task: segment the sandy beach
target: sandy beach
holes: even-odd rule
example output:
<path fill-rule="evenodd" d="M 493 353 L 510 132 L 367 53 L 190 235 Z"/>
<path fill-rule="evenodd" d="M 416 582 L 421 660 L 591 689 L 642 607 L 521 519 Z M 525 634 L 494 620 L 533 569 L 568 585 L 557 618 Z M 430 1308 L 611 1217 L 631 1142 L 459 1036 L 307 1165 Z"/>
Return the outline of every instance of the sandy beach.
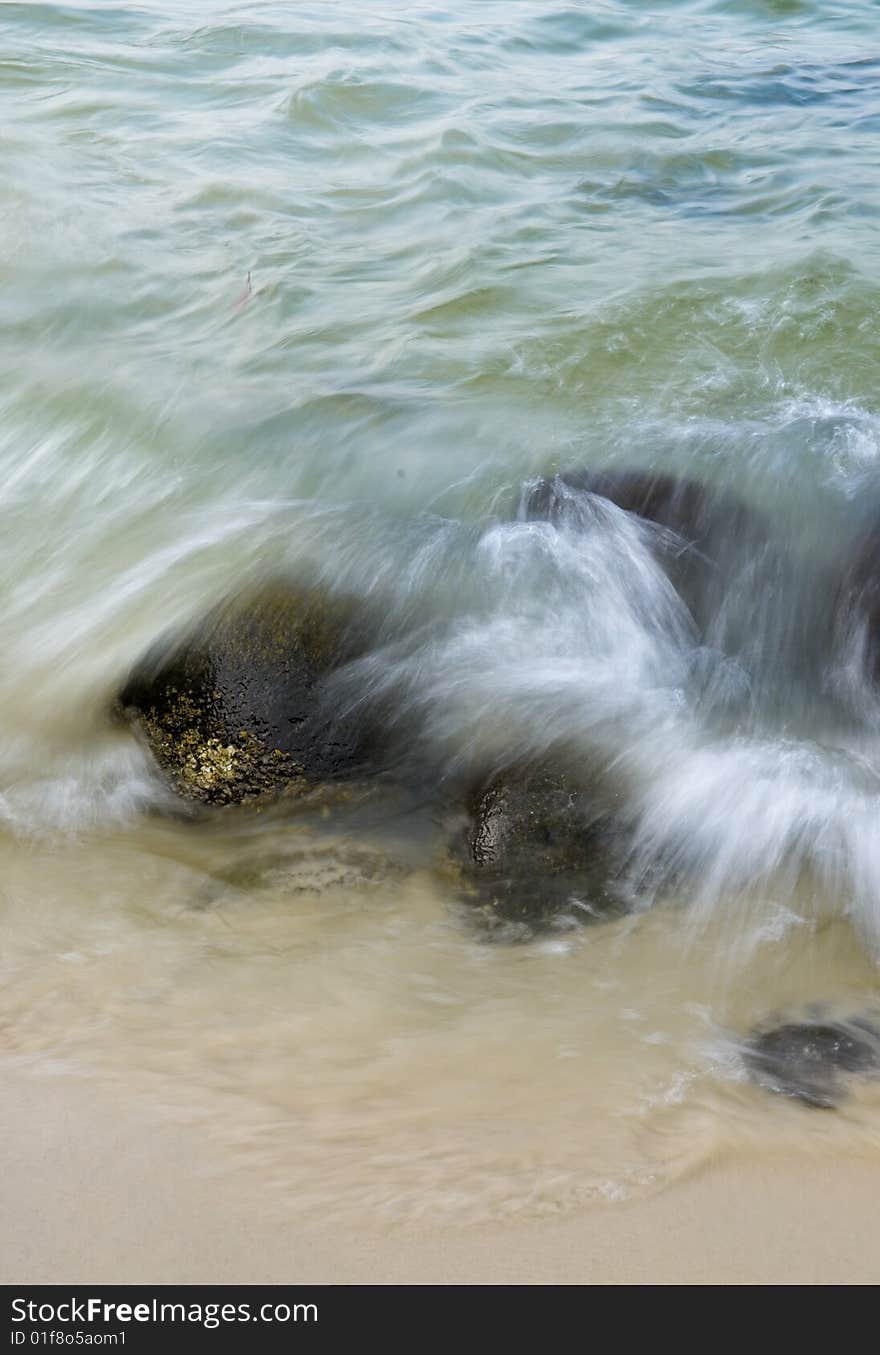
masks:
<path fill-rule="evenodd" d="M 0 1123 L 0 1211 L 7 1222 L 0 1257 L 0 1281 L 25 1285 L 46 1283 L 557 1284 L 874 1284 L 880 1277 L 880 1237 L 876 1226 L 880 1177 L 876 1163 L 726 1158 L 646 1199 L 603 1205 L 556 1220 L 464 1229 L 434 1228 L 338 1231 L 298 1220 L 295 1202 L 269 1208 L 254 1194 L 262 1189 L 205 1148 L 192 1128 L 122 1109 L 78 1080 L 7 1071 Z"/>

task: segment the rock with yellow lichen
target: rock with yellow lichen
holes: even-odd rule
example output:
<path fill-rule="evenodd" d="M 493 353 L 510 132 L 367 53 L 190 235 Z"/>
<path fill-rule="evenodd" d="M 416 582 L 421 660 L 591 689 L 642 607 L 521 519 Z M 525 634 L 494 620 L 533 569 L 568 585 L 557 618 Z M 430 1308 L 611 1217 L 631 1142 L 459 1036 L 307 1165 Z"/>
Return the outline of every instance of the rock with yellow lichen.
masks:
<path fill-rule="evenodd" d="M 160 767 L 176 790 L 186 798 L 211 804 L 224 804 L 308 791 L 317 783 L 348 778 L 364 770 L 370 759 L 371 742 L 361 721 L 339 717 L 326 697 L 326 678 L 363 648 L 363 636 L 350 605 L 317 592 L 303 593 L 280 584 L 224 604 L 191 633 L 159 644 L 131 675 L 118 700 L 147 741 Z"/>

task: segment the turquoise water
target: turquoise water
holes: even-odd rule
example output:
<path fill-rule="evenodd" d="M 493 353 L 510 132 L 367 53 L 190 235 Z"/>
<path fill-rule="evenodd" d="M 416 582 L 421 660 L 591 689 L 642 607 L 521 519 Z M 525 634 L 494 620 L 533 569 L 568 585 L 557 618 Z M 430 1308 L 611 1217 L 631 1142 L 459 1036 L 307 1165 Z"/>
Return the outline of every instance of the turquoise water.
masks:
<path fill-rule="evenodd" d="M 783 1001 L 870 992 L 880 919 L 880 851 L 874 846 L 880 759 L 873 694 L 836 680 L 824 630 L 836 575 L 876 506 L 880 484 L 880 152 L 880 11 L 875 3 L 557 3 L 349 4 L 0 5 L 0 578 L 0 797 L 13 939 L 7 1017 L 15 1048 L 120 1068 L 162 1064 L 140 1046 L 144 1013 L 180 987 L 178 943 L 194 997 L 163 1032 L 187 1046 L 187 1085 L 247 1087 L 264 1110 L 307 1060 L 315 1143 L 399 1136 L 417 1178 L 421 1093 L 432 1078 L 436 1126 L 449 1114 L 446 1188 L 473 1203 L 475 1161 L 493 1182 L 489 1208 L 528 1207 L 491 1142 L 467 1146 L 467 1086 L 452 1074 L 463 1049 L 481 1048 L 495 1068 L 498 1114 L 545 1163 L 551 1207 L 579 1198 L 585 1163 L 601 1161 L 601 1180 L 662 1178 L 667 1154 L 584 1138 L 583 1161 L 533 1113 L 527 1090 L 540 1064 L 544 1103 L 565 1097 L 567 1125 L 591 1113 L 550 1069 L 586 984 L 609 1051 L 599 1104 L 638 1121 L 699 1085 L 701 1124 L 765 1124 L 718 1052 L 721 1036 Z M 347 934 L 364 880 L 338 861 L 324 906 L 341 951 L 328 991 L 362 1003 L 363 1047 L 387 1055 L 368 1116 L 319 985 L 304 983 L 309 1013 L 295 1012 L 282 968 L 266 976 L 273 926 L 286 962 L 309 966 L 319 887 L 311 858 L 253 897 L 215 898 L 214 855 L 250 862 L 263 848 L 244 828 L 224 842 L 144 817 L 164 793 L 145 751 L 107 718 L 109 699 L 148 644 L 253 575 L 279 570 L 381 603 L 387 625 L 355 683 L 400 701 L 438 774 L 480 752 L 493 759 L 559 746 L 621 768 L 645 862 L 685 863 L 697 881 L 690 907 L 718 942 L 676 969 L 652 921 L 615 964 L 574 942 L 534 961 L 549 989 L 539 1019 L 520 1005 L 532 986 L 511 957 L 489 958 L 449 924 L 441 883 L 389 887 L 382 910 Z M 676 470 L 741 497 L 761 515 L 786 570 L 742 579 L 733 623 L 739 647 L 695 642 L 636 531 L 618 520 L 594 546 L 515 520 L 528 479 L 580 466 Z M 206 890 L 218 908 L 251 909 L 219 977 L 208 962 L 215 912 L 183 913 Z M 225 1035 L 239 1060 L 200 1040 L 225 992 L 241 997 Z M 639 1010 L 659 1039 L 630 1048 L 619 1012 Z M 116 991 L 141 953 L 153 997 Z M 388 1008 L 412 1020 L 412 1047 L 393 1043 Z M 667 922 L 677 955 L 693 933 L 677 913 Z M 285 1018 L 254 1015 L 264 981 Z M 445 1002 L 466 1015 L 453 1030 L 431 1024 Z M 87 958 L 75 983 L 62 961 L 69 949 Z M 407 1190 L 382 1176 L 373 1202 Z M 34 993 L 47 999 L 45 1025 L 32 1025 Z M 767 982 L 735 987 L 749 966 Z M 392 1126 L 375 1108 L 397 1096 Z M 499 1053 L 511 1028 L 522 1054 Z M 269 1052 L 252 1078 L 255 1045 Z"/>

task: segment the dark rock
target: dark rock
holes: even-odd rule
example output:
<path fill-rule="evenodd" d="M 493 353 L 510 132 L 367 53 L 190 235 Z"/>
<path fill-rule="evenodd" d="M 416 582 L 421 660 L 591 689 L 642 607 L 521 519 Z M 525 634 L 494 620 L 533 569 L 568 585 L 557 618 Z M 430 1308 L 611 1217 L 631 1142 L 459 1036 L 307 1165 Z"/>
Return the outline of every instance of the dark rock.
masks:
<path fill-rule="evenodd" d="M 838 651 L 854 648 L 865 677 L 872 683 L 880 682 L 880 520 L 863 534 L 839 587 L 834 607 L 835 640 Z"/>
<path fill-rule="evenodd" d="M 656 543 L 671 579 L 700 625 L 704 626 L 714 610 L 728 576 L 743 557 L 744 542 L 764 540 L 760 525 L 754 513 L 732 495 L 717 493 L 707 486 L 683 477 L 645 471 L 592 471 L 585 468 L 542 479 L 530 488 L 522 504 L 525 517 L 555 521 L 575 520 L 585 526 L 580 495 L 591 494 L 608 500 L 621 509 L 666 530 Z"/>
<path fill-rule="evenodd" d="M 830 1021 L 821 1023 L 795 1023 L 778 1026 L 754 1037 L 745 1049 L 745 1062 L 754 1079 L 769 1090 L 801 1101 L 816 1108 L 831 1109 L 846 1095 L 842 1075 L 880 1072 L 880 1031 L 867 1022 Z"/>
<path fill-rule="evenodd" d="M 300 593 L 281 585 L 222 606 L 192 633 L 158 645 L 130 677 L 118 700 L 141 728 L 157 760 L 177 790 L 187 798 L 206 803 L 238 802 L 284 790 L 290 793 L 308 789 L 315 783 L 357 775 L 369 762 L 370 739 L 360 721 L 336 718 L 323 697 L 322 683 L 333 670 L 357 653 L 360 647 L 351 607 L 317 592 Z"/>
<path fill-rule="evenodd" d="M 569 490 L 587 492 L 608 499 L 622 509 L 675 531 L 699 548 L 707 543 L 714 525 L 715 511 L 713 500 L 707 488 L 690 480 L 665 474 L 639 471 L 594 471 L 582 469 L 543 479 L 529 491 L 525 504 L 526 516 L 558 520 L 564 513 Z"/>
<path fill-rule="evenodd" d="M 624 909 L 620 897 L 614 891 L 609 852 L 610 829 L 608 816 L 585 791 L 557 773 L 535 772 L 520 774 L 509 772 L 482 786 L 471 798 L 469 806 L 471 821 L 465 840 L 465 874 L 469 892 L 467 901 L 478 910 L 473 914 L 489 935 L 505 940 L 525 940 L 542 931 L 558 931 L 620 914 Z"/>

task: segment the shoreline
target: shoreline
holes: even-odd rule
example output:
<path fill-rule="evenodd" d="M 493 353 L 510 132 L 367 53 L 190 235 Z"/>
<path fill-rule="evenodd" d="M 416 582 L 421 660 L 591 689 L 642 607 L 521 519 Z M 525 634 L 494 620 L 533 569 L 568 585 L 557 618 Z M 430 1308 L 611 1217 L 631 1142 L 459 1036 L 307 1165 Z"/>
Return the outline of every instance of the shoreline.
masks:
<path fill-rule="evenodd" d="M 880 1173 L 871 1159 L 817 1163 L 815 1159 L 727 1156 L 645 1198 L 599 1205 L 558 1218 L 489 1225 L 350 1230 L 305 1222 L 292 1210 L 264 1209 L 259 1197 L 269 1182 L 255 1183 L 188 1124 L 175 1123 L 143 1104 L 116 1107 L 106 1091 L 72 1075 L 53 1076 L 7 1066 L 0 1122 L 0 1208 L 5 1224 L 0 1250 L 0 1282 L 19 1284 L 297 1283 L 302 1284 L 872 1284 L 880 1280 L 880 1237 L 876 1225 Z"/>

